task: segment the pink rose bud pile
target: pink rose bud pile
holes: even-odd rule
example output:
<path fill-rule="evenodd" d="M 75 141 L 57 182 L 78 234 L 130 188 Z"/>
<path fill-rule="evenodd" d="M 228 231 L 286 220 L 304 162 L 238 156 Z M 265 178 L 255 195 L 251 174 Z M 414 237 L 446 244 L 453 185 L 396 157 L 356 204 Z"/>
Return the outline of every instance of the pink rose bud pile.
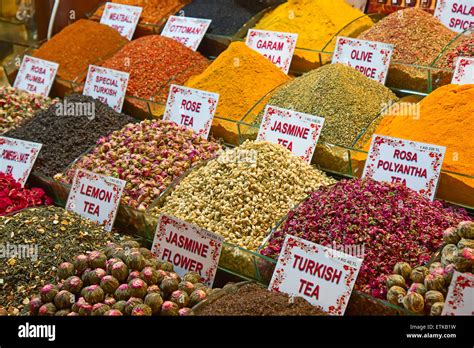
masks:
<path fill-rule="evenodd" d="M 385 298 L 386 290 L 384 283 L 385 277 L 391 273 L 396 262 L 402 261 L 412 264 L 424 264 L 443 243 L 443 231 L 447 228 L 469 219 L 465 211 L 460 209 L 445 208 L 441 202 L 432 202 L 414 191 L 402 185 L 396 185 L 368 180 L 355 179 L 339 181 L 335 186 L 324 186 L 309 195 L 307 200 L 290 213 L 280 228 L 275 232 L 261 252 L 264 255 L 274 258 L 278 257 L 286 234 L 294 235 L 315 243 L 340 250 L 344 247 L 358 245 L 350 250 L 364 250 L 364 259 L 358 277 L 355 288 L 379 298 Z"/>
<path fill-rule="evenodd" d="M 218 143 L 206 140 L 189 129 L 169 121 L 153 120 L 146 120 L 136 124 L 130 124 L 119 130 L 99 139 L 96 148 L 90 153 L 79 159 L 65 175 L 57 175 L 56 179 L 71 183 L 74 177 L 75 171 L 80 168 L 121 179 L 127 182 L 122 197 L 123 203 L 139 210 L 145 210 L 171 182 L 200 161 L 216 157 L 221 147 Z"/>

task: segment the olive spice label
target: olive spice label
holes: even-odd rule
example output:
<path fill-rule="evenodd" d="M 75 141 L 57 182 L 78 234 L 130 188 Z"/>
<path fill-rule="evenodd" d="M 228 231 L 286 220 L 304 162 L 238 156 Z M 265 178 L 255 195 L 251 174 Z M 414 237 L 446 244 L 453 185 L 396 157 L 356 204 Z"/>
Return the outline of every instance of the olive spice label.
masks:
<path fill-rule="evenodd" d="M 162 31 L 161 35 L 175 40 L 181 43 L 185 46 L 195 51 L 197 50 L 212 20 L 208 19 L 196 18 L 180 16 L 170 16 L 165 26 Z"/>
<path fill-rule="evenodd" d="M 455 271 L 450 285 L 443 310 L 442 315 L 465 315 L 470 316 L 474 315 L 474 276 L 469 273 L 462 273 Z"/>
<path fill-rule="evenodd" d="M 181 86 L 171 85 L 169 94 L 163 119 L 172 121 L 180 125 L 190 128 L 196 133 L 207 139 L 209 134 L 219 98 L 219 94 Z"/>
<path fill-rule="evenodd" d="M 460 85 L 467 84 L 474 84 L 474 58 L 464 57 L 457 57 L 456 65 L 451 83 Z"/>
<path fill-rule="evenodd" d="M 340 63 L 351 67 L 365 75 L 365 76 L 382 84 L 385 84 L 394 47 L 393 45 L 380 42 L 371 41 L 341 37 L 337 37 L 336 42 L 336 47 L 332 59 L 332 64 Z"/>
<path fill-rule="evenodd" d="M 269 286 L 269 290 L 302 297 L 315 306 L 319 306 L 331 315 L 343 315 L 348 303 L 363 260 L 348 254 L 326 247 L 322 246 L 288 234 L 285 238 L 279 258 Z"/>
<path fill-rule="evenodd" d="M 434 14 L 435 17 L 448 28 L 453 31 L 459 33 L 463 32 L 468 29 L 474 27 L 474 2 L 471 0 L 438 0 Z"/>
<path fill-rule="evenodd" d="M 165 215 L 160 215 L 151 251 L 157 257 L 159 261 L 164 261 L 172 263 L 177 274 L 183 276 L 189 272 L 197 272 L 203 279 L 202 283 L 209 287 L 213 284 L 224 240 L 222 236 L 217 235 L 194 225 L 171 216 Z"/>
<path fill-rule="evenodd" d="M 59 65 L 56 63 L 41 59 L 25 55 L 23 58 L 21 65 L 14 83 L 14 87 L 32 94 L 38 94 L 46 97 L 49 95 L 53 82 L 54 82 Z"/>
<path fill-rule="evenodd" d="M 6 174 L 11 174 L 14 179 L 21 184 L 22 188 L 24 186 L 33 167 L 35 161 L 43 144 L 30 142 L 22 140 L 4 137 L 0 137 L 0 171 Z"/>
<path fill-rule="evenodd" d="M 273 106 L 267 104 L 258 135 L 257 140 L 262 140 L 267 141 L 284 146 L 296 156 L 300 157 L 305 161 L 309 163 L 313 156 L 324 122 L 324 118 L 319 117 L 312 115 L 298 112 Z"/>
<path fill-rule="evenodd" d="M 111 231 L 118 209 L 123 190 L 125 186 L 126 182 L 117 178 L 109 177 L 80 169 L 76 171 L 69 195 L 66 205 L 66 210 L 74 212 L 85 218 L 103 225 L 106 231 Z"/>
<path fill-rule="evenodd" d="M 433 200 L 435 196 L 446 148 L 441 146 L 382 136 L 374 134 L 362 177 L 382 181 L 394 183 L 401 183 L 428 198 Z"/>
<path fill-rule="evenodd" d="M 264 56 L 283 71 L 288 73 L 294 53 L 295 48 L 298 35 L 291 33 L 269 31 L 252 29 L 248 33 L 246 40 L 246 45 Z"/>
<path fill-rule="evenodd" d="M 84 86 L 83 95 L 90 96 L 98 100 L 112 108 L 117 112 L 121 112 L 125 98 L 129 77 L 129 73 L 106 68 L 90 65 L 88 71 L 87 78 Z"/>
<path fill-rule="evenodd" d="M 130 40 L 132 39 L 134 33 L 142 12 L 142 7 L 126 5 L 109 2 L 107 2 L 101 18 L 100 23 L 106 25 L 115 29 L 123 36 Z"/>

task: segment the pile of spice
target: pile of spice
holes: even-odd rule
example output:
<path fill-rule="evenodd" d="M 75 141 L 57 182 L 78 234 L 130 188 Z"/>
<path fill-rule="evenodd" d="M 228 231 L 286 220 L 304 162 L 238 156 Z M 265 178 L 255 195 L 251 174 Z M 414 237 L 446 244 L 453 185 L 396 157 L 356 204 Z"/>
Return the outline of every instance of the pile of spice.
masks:
<path fill-rule="evenodd" d="M 29 207 L 44 205 L 51 205 L 52 201 L 41 188 L 30 188 L 32 189 L 23 188 L 11 175 L 0 172 L 0 214 L 1 216 L 10 214 Z"/>
<path fill-rule="evenodd" d="M 384 42 L 394 45 L 394 51 L 392 57 L 392 62 L 387 79 L 387 85 L 392 87 L 401 88 L 408 88 L 423 91 L 427 91 L 428 75 L 427 68 L 412 67 L 395 63 L 410 64 L 424 66 L 431 65 L 447 45 L 456 37 L 456 33 L 450 30 L 432 15 L 418 8 L 409 8 L 392 13 L 377 23 L 370 29 L 360 35 L 359 38 L 367 40 Z"/>
<path fill-rule="evenodd" d="M 131 96 L 162 103 L 166 102 L 168 97 L 170 84 L 183 85 L 188 78 L 205 70 L 209 64 L 208 60 L 199 53 L 194 51 L 175 40 L 158 35 L 150 35 L 132 41 L 125 45 L 122 49 L 101 65 L 107 68 L 128 72 L 130 76 L 127 90 L 127 94 Z M 146 107 L 146 103 L 141 103 L 135 99 L 134 103 L 142 108 Z M 132 100 L 126 100 L 128 103 Z"/>
<path fill-rule="evenodd" d="M 443 173 L 437 195 L 440 198 L 474 207 L 474 139 L 472 135 L 474 131 L 474 85 L 446 85 L 437 89 L 422 100 L 417 108 L 410 108 L 411 112 L 401 115 L 397 113 L 385 115 L 375 131 L 376 134 L 444 146 L 446 147 L 446 153 L 443 163 L 443 169 L 449 171 L 461 174 L 466 176 L 457 175 L 450 173 Z M 370 146 L 370 138 L 362 146 L 367 151 Z"/>
<path fill-rule="evenodd" d="M 450 227 L 443 234 L 443 241 L 447 244 L 442 248 L 440 262 L 432 262 L 429 267 L 423 266 L 412 268 L 408 262 L 399 262 L 394 266 L 393 273 L 386 278 L 387 299 L 390 303 L 404 307 L 411 312 L 418 314 L 429 314 L 435 316 L 441 316 L 444 307 L 445 301 L 454 271 L 463 272 L 474 272 L 474 222 L 470 221 L 461 221 L 457 227 Z"/>
<path fill-rule="evenodd" d="M 118 113 L 106 105 L 91 97 L 75 94 L 51 106 L 46 110 L 38 112 L 29 122 L 5 134 L 5 136 L 39 143 L 43 144 L 35 163 L 33 170 L 42 175 L 52 177 L 57 173 L 65 170 L 70 164 L 94 145 L 100 137 L 122 127 L 131 122 L 135 122 L 135 119 L 127 115 Z"/>
<path fill-rule="evenodd" d="M 277 258 L 287 233 L 324 246 L 355 246 L 364 251 L 364 260 L 359 273 L 355 288 L 379 298 L 385 298 L 385 278 L 400 259 L 411 264 L 425 264 L 430 258 L 432 253 L 442 245 L 442 234 L 445 229 L 467 219 L 466 211 L 447 209 L 438 201 L 432 202 L 405 186 L 366 180 L 342 180 L 333 186 L 321 188 L 317 191 L 311 193 L 308 199 L 290 213 L 280 228 L 273 234 L 261 253 L 270 257 Z"/>
<path fill-rule="evenodd" d="M 254 16 L 261 11 L 268 7 L 267 1 L 263 0 L 222 0 L 218 1 L 212 0 L 194 0 L 184 7 L 181 12 L 187 17 L 202 18 L 211 19 L 212 21 L 207 32 L 211 34 L 230 36 L 234 35 L 245 24 Z"/>
<path fill-rule="evenodd" d="M 294 33 L 298 33 L 297 47 L 312 50 L 324 50 L 326 52 L 333 52 L 335 45 L 335 40 L 332 40 L 337 33 L 338 36 L 355 37 L 373 25 L 372 20 L 357 9 L 353 8 L 344 0 L 323 1 L 301 0 L 289 0 L 264 16 L 256 25 L 255 29 Z M 295 55 L 299 56 L 311 62 L 315 62 L 319 59 L 319 55 L 313 52 L 297 49 Z M 325 59 L 330 60 L 329 55 Z"/>
<path fill-rule="evenodd" d="M 50 206 L 42 208 L 33 208 L 22 211 L 11 217 L 0 217 L 0 244 L 5 255 L 1 255 L 3 259 L 0 265 L 0 277 L 3 281 L 0 293 L 0 304 L 11 314 L 15 315 L 19 314 L 30 297 L 46 283 L 54 280 L 54 268 L 63 261 L 68 261 L 77 254 L 104 247 L 108 241 L 120 241 L 119 236 L 107 232 L 101 227 L 59 207 Z"/>
<path fill-rule="evenodd" d="M 219 157 L 196 169 L 181 180 L 179 184 L 164 201 L 162 205 L 151 210 L 155 214 L 165 213 L 195 224 L 210 231 L 224 236 L 226 241 L 254 252 L 262 243 L 273 225 L 309 193 L 321 186 L 333 184 L 334 180 L 309 165 L 282 146 L 266 142 L 245 141 L 240 147 L 223 152 Z"/>
<path fill-rule="evenodd" d="M 283 293 L 272 292 L 257 284 L 253 283 L 249 283 L 239 287 L 233 284 L 229 284 L 224 287 L 226 294 L 213 301 L 207 300 L 199 305 L 192 313 L 199 316 L 325 316 L 327 314 L 319 308 L 312 305 L 304 299 L 300 297 L 292 297 Z"/>
<path fill-rule="evenodd" d="M 179 10 L 185 5 L 192 0 L 111 0 L 112 3 L 115 3 L 133 6 L 137 6 L 142 8 L 142 11 L 140 19 L 139 24 L 161 24 L 162 21 Z M 94 14 L 96 16 L 101 17 L 105 6 L 100 6 Z"/>
<path fill-rule="evenodd" d="M 77 255 L 68 262 L 61 263 L 57 269 L 56 278 L 57 284 L 47 284 L 39 289 L 39 295 L 32 298 L 29 302 L 30 315 L 51 316 L 148 316 L 154 315 L 171 316 L 185 316 L 189 314 L 192 307 L 204 300 L 213 291 L 201 283 L 202 279 L 198 273 L 190 272 L 181 277 L 173 271 L 173 264 L 166 262 L 162 263 L 157 260 L 148 249 L 140 247 L 140 243 L 129 241 L 122 244 L 109 243 L 103 250 L 95 250 L 87 254 Z"/>
<path fill-rule="evenodd" d="M 226 121 L 214 118 L 212 129 L 214 136 L 222 138 L 227 142 L 233 144 L 239 144 L 239 133 L 236 122 L 242 120 L 248 111 L 265 95 L 282 84 L 290 80 L 288 76 L 261 54 L 248 47 L 242 42 L 234 42 L 201 74 L 190 79 L 186 84 L 187 86 L 220 94 L 216 115 L 233 121 Z"/>
<path fill-rule="evenodd" d="M 57 77 L 70 81 L 81 82 L 87 75 L 88 66 L 91 64 L 97 65 L 100 60 L 116 52 L 125 44 L 128 40 L 120 35 L 116 30 L 110 27 L 90 20 L 81 19 L 67 26 L 50 40 L 43 44 L 34 54 L 35 57 L 51 61 L 59 64 L 59 68 L 57 73 Z"/>
<path fill-rule="evenodd" d="M 56 101 L 45 97 L 28 93 L 9 86 L 0 86 L 0 134 L 3 134 L 8 131 L 17 127 L 32 118 L 36 111 L 48 109 L 47 108 Z"/>
<path fill-rule="evenodd" d="M 363 130 L 368 127 L 376 116 L 389 105 L 398 100 L 395 94 L 383 85 L 366 77 L 361 73 L 350 67 L 340 64 L 329 64 L 307 73 L 293 80 L 275 92 L 269 100 L 268 104 L 305 113 L 324 117 L 325 121 L 321 136 L 320 141 L 339 145 L 352 146 Z M 256 124 L 260 122 L 261 117 L 256 120 Z"/>
<path fill-rule="evenodd" d="M 71 183 L 76 169 L 81 168 L 109 176 L 117 177 L 127 182 L 122 195 L 122 202 L 134 208 L 144 210 L 163 192 L 172 181 L 180 176 L 194 165 L 203 160 L 214 158 L 220 147 L 218 143 L 204 139 L 190 129 L 183 126 L 179 126 L 172 122 L 158 120 L 154 121 L 146 120 L 136 124 L 130 124 L 123 128 L 99 139 L 96 147 L 92 152 L 81 157 L 68 171 L 65 175 L 57 175 L 56 179 Z"/>

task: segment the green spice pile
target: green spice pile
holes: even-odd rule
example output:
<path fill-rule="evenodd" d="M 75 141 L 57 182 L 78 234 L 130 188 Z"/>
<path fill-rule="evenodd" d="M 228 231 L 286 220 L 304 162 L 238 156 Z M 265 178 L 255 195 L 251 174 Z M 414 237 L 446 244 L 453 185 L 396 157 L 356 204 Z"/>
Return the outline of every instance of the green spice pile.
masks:
<path fill-rule="evenodd" d="M 108 233 L 101 227 L 59 207 L 49 206 L 50 207 L 28 209 L 9 217 L 0 217 L 0 247 L 3 254 L 0 266 L 0 279 L 4 280 L 0 287 L 0 303 L 10 314 L 15 315 L 19 314 L 34 292 L 38 291 L 45 283 L 54 280 L 54 268 L 63 261 L 69 260 L 77 254 L 104 247 L 108 241 L 118 241 L 119 237 L 113 233 Z"/>
<path fill-rule="evenodd" d="M 366 77 L 354 69 L 341 64 L 330 64 L 307 73 L 295 79 L 275 92 L 267 104 L 315 115 L 325 118 L 320 141 L 345 146 L 351 146 L 356 140 L 359 135 L 383 109 L 399 99 L 390 90 L 381 84 Z"/>
<path fill-rule="evenodd" d="M 122 197 L 123 203 L 140 210 L 146 209 L 172 181 L 180 176 L 199 161 L 214 158 L 220 147 L 218 143 L 204 139 L 190 129 L 168 121 L 156 121 L 146 120 L 137 124 L 131 124 L 105 137 L 100 138 L 95 149 L 90 153 L 79 159 L 66 174 L 56 175 L 56 179 L 72 183 L 76 169 L 81 168 L 98 173 L 119 178 L 127 182 Z"/>
<path fill-rule="evenodd" d="M 189 314 L 192 307 L 204 300 L 213 291 L 201 283 L 201 278 L 198 273 L 192 272 L 185 274 L 182 278 L 173 271 L 173 264 L 166 262 L 162 263 L 157 260 L 147 248 L 140 248 L 140 244 L 134 241 L 129 241 L 122 244 L 109 243 L 103 250 L 94 250 L 87 255 L 81 254 L 76 256 L 68 262 L 61 263 L 57 270 L 57 284 L 47 284 L 39 290 L 39 295 L 32 298 L 29 302 L 30 315 L 51 316 L 119 316 L 125 315 L 138 316 L 160 315 L 165 316 L 185 316 Z"/>
<path fill-rule="evenodd" d="M 283 293 L 271 292 L 260 285 L 252 283 L 239 287 L 230 283 L 222 288 L 227 293 L 213 301 L 211 300 L 212 296 L 193 310 L 193 314 L 200 316 L 323 316 L 327 314 L 319 308 L 312 305 L 304 299 L 300 297 L 292 297 Z"/>
<path fill-rule="evenodd" d="M 247 141 L 239 147 L 223 152 L 219 157 L 196 169 L 183 179 L 170 195 L 164 201 L 162 205 L 151 210 L 155 214 L 165 213 L 195 224 L 210 231 L 224 236 L 227 242 L 255 251 L 261 244 L 273 225 L 309 193 L 321 186 L 333 184 L 334 180 L 309 165 L 282 146 L 265 142 Z M 254 156 L 254 162 L 241 160 L 247 156 Z"/>
<path fill-rule="evenodd" d="M 50 105 L 56 101 L 39 95 L 35 95 L 7 86 L 0 86 L 0 134 L 3 134 L 21 125 L 31 119 L 36 111 L 47 109 Z"/>
<path fill-rule="evenodd" d="M 62 101 L 50 106 L 47 110 L 37 112 L 35 116 L 27 123 L 5 134 L 9 137 L 35 142 L 43 144 L 36 161 L 33 170 L 44 176 L 52 177 L 59 172 L 63 171 L 75 160 L 94 145 L 99 138 L 136 120 L 130 116 L 116 112 L 106 105 L 91 97 L 75 94 L 67 97 Z"/>
<path fill-rule="evenodd" d="M 456 37 L 456 33 L 448 29 L 437 19 L 429 13 L 423 10 L 415 8 L 409 8 L 392 13 L 377 23 L 370 29 L 360 35 L 360 39 L 383 42 L 395 45 L 392 58 L 392 62 L 387 79 L 387 85 L 392 87 L 403 88 L 411 88 L 417 90 L 426 90 L 427 86 L 428 73 L 427 69 L 411 67 L 405 65 L 395 64 L 395 62 L 406 64 L 412 64 L 424 66 L 432 64 L 437 57 L 450 42 Z"/>

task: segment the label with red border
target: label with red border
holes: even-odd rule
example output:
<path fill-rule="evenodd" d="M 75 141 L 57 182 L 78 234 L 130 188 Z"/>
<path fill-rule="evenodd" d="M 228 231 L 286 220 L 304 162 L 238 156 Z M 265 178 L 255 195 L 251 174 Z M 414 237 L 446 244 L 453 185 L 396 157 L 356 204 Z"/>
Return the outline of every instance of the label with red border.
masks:
<path fill-rule="evenodd" d="M 345 311 L 363 260 L 343 252 L 319 245 L 291 235 L 286 235 L 278 261 L 269 286 L 269 290 L 288 294 L 294 296 L 302 297 L 312 304 L 320 307 L 331 315 L 343 315 Z"/>
<path fill-rule="evenodd" d="M 466 57 L 458 57 L 456 63 L 452 80 L 451 84 L 460 84 L 458 85 L 467 84 L 474 84 L 474 58 Z"/>
<path fill-rule="evenodd" d="M 380 42 L 371 41 L 342 37 L 337 37 L 336 42 L 336 47 L 332 59 L 332 63 L 340 63 L 352 67 L 366 76 L 383 84 L 385 84 L 394 47 L 393 45 Z"/>
<path fill-rule="evenodd" d="M 453 31 L 459 33 L 463 32 L 470 28 L 474 28 L 474 2 L 471 0 L 438 0 L 434 15 L 438 19 L 448 28 Z"/>
<path fill-rule="evenodd" d="M 246 41 L 246 45 L 251 48 L 260 53 L 286 73 L 288 73 L 296 46 L 298 34 L 251 29 L 248 33 Z"/>
<path fill-rule="evenodd" d="M 84 170 L 80 169 L 76 171 L 66 205 L 66 210 L 74 212 L 85 218 L 104 226 L 106 231 L 111 231 L 118 209 L 123 190 L 126 184 L 126 182 L 117 178 L 102 175 Z"/>
<path fill-rule="evenodd" d="M 95 98 L 114 109 L 117 112 L 121 112 L 125 98 L 129 77 L 129 73 L 92 65 L 90 65 L 89 68 L 86 81 L 84 87 L 83 94 Z"/>
<path fill-rule="evenodd" d="M 378 134 L 374 134 L 363 173 L 363 178 L 370 178 L 378 181 L 382 181 L 394 183 L 401 183 L 430 199 L 433 200 L 435 196 L 445 153 L 447 147 L 376 135 Z"/>
<path fill-rule="evenodd" d="M 442 315 L 457 316 L 461 315 L 472 316 L 474 315 L 474 275 L 470 273 L 462 273 L 455 271 L 447 294 L 445 304 L 443 308 Z M 472 251 L 467 250 L 470 248 L 465 248 L 460 251 L 462 258 L 463 257 L 462 253 L 467 253 L 471 252 L 471 254 L 467 255 L 467 259 L 473 258 Z"/>
<path fill-rule="evenodd" d="M 165 26 L 162 31 L 161 35 L 167 37 L 171 38 L 196 51 L 208 29 L 212 20 L 208 19 L 196 18 L 180 16 L 170 16 Z"/>
<path fill-rule="evenodd" d="M 151 251 L 157 257 L 159 261 L 166 261 L 172 263 L 176 273 L 182 276 L 189 272 L 196 272 L 200 274 L 203 280 L 202 283 L 210 287 L 212 286 L 215 276 L 224 240 L 223 237 L 210 232 L 197 226 L 168 215 L 160 215 Z"/>
<path fill-rule="evenodd" d="M 163 119 L 172 121 L 178 124 L 192 129 L 198 134 L 207 139 L 216 110 L 217 105 L 219 98 L 219 94 L 181 86 L 171 85 L 169 94 Z"/>
<path fill-rule="evenodd" d="M 257 140 L 267 141 L 281 145 L 285 147 L 295 155 L 302 158 L 306 162 L 311 162 L 324 122 L 324 118 L 308 114 L 298 112 L 269 105 L 267 105 L 264 114 L 257 138 Z"/>
<path fill-rule="evenodd" d="M 130 40 L 131 40 L 134 34 L 135 30 L 140 18 L 142 11 L 142 7 L 119 4 L 117 3 L 107 2 L 104 9 L 100 22 L 102 24 L 106 25 L 115 29 L 123 36 Z"/>
<path fill-rule="evenodd" d="M 47 97 L 49 94 L 59 66 L 57 63 L 25 55 L 23 58 L 21 65 L 14 83 L 15 88 L 34 94 L 38 94 Z"/>
<path fill-rule="evenodd" d="M 7 174 L 11 174 L 14 179 L 20 183 L 23 188 L 27 180 L 43 144 L 0 136 L 0 172 Z"/>

